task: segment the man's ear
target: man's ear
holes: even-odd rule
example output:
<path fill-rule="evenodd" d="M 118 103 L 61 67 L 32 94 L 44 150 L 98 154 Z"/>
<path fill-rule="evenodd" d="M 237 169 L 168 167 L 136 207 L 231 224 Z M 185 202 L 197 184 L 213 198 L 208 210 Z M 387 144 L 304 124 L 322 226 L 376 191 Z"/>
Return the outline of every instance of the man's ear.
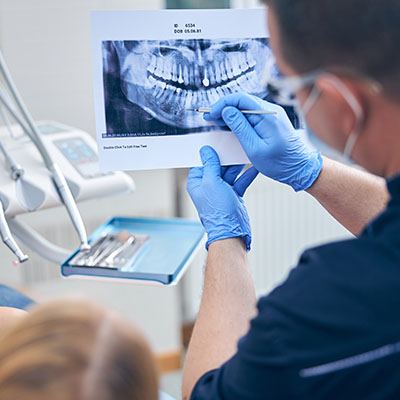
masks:
<path fill-rule="evenodd" d="M 321 92 L 321 96 L 324 100 L 325 106 L 330 108 L 330 112 L 338 119 L 340 130 L 347 137 L 353 132 L 359 130 L 364 119 L 364 115 L 360 96 L 356 85 L 349 81 L 339 78 L 332 74 L 327 74 L 318 78 L 315 84 Z"/>

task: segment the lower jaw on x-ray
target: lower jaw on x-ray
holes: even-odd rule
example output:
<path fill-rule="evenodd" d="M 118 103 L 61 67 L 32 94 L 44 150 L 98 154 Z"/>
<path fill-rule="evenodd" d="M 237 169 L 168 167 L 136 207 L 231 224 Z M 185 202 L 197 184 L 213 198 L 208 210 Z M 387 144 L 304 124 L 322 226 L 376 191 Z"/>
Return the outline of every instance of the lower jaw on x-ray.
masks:
<path fill-rule="evenodd" d="M 243 92 L 253 94 L 263 98 L 268 98 L 268 94 L 262 84 L 262 77 L 265 66 L 271 54 L 267 39 L 212 40 L 197 39 L 161 41 L 148 40 L 136 41 L 103 41 L 103 68 L 106 122 L 107 131 L 102 137 L 151 136 L 172 135 L 203 132 L 217 129 L 221 129 L 204 120 L 202 114 L 186 110 L 191 108 L 208 107 L 224 96 L 236 92 Z"/>

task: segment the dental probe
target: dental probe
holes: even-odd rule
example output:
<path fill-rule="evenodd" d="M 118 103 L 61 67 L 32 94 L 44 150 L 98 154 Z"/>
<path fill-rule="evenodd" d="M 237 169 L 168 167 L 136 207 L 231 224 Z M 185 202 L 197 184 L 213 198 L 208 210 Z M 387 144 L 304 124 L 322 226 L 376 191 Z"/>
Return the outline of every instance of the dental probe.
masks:
<path fill-rule="evenodd" d="M 273 111 L 259 110 L 238 110 L 240 111 L 244 114 L 269 114 L 273 115 L 277 114 L 277 113 Z M 211 112 L 211 108 L 201 107 L 199 108 L 195 108 L 185 109 L 185 111 L 191 111 L 203 113 L 209 113 Z"/>

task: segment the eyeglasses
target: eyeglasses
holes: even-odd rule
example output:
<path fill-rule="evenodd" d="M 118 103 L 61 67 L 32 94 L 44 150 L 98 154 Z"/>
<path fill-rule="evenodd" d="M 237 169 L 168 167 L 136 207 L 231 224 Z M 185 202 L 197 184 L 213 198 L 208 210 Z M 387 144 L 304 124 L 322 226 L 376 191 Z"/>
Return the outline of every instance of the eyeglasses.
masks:
<path fill-rule="evenodd" d="M 279 104 L 293 106 L 297 104 L 296 96 L 296 92 L 303 88 L 313 84 L 319 76 L 323 75 L 323 71 L 315 71 L 302 75 L 298 76 L 284 77 L 279 70 L 274 57 L 271 57 L 268 62 L 264 71 L 263 78 L 263 82 L 267 89 L 272 100 Z"/>
<path fill-rule="evenodd" d="M 328 74 L 337 74 L 349 76 L 366 82 L 372 90 L 376 93 L 380 92 L 383 89 L 380 83 L 349 68 L 345 67 L 332 67 L 329 72 L 322 70 L 316 70 L 302 75 L 286 77 L 282 75 L 277 66 L 275 58 L 272 55 L 266 65 L 263 75 L 263 83 L 267 90 L 272 101 L 282 105 L 296 106 L 297 102 L 296 97 L 296 92 L 308 86 L 312 86 L 321 75 Z"/>

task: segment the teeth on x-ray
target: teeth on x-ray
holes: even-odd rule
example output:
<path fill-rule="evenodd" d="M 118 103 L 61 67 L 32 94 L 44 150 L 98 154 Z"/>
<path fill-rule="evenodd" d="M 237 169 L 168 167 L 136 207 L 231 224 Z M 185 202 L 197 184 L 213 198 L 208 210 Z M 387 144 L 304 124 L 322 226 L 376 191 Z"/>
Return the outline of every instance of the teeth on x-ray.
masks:
<path fill-rule="evenodd" d="M 264 67 L 271 54 L 266 39 L 214 40 L 208 40 L 196 39 L 198 40 L 142 41 L 112 41 L 118 55 L 120 70 L 121 88 L 124 94 L 129 101 L 139 106 L 152 116 L 165 124 L 181 128 L 196 128 L 209 125 L 199 113 L 181 112 L 185 109 L 210 106 L 223 96 L 240 91 L 260 95 L 266 95 L 261 83 Z"/>

